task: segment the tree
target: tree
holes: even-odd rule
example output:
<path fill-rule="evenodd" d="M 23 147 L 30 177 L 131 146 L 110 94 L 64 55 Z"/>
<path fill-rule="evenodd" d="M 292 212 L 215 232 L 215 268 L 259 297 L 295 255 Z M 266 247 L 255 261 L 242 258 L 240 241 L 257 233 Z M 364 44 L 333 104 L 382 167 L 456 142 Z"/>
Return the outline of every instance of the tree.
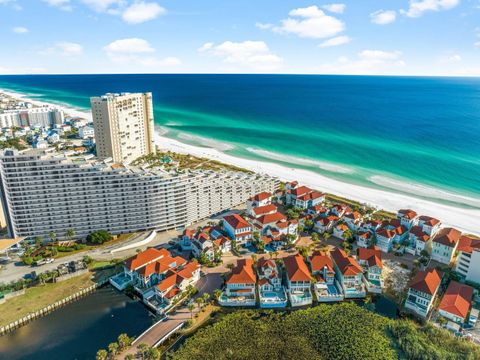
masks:
<path fill-rule="evenodd" d="M 118 352 L 119 348 L 119 347 L 118 343 L 114 342 L 113 342 L 109 344 L 108 347 L 109 353 L 112 355 L 113 359 Z"/>
<path fill-rule="evenodd" d="M 252 254 L 251 257 L 253 263 L 255 264 L 257 261 L 257 255 L 256 254 Z"/>
<path fill-rule="evenodd" d="M 74 238 L 75 234 L 75 230 L 73 228 L 69 228 L 68 230 L 67 228 L 66 235 L 67 239 L 70 241 Z"/>
<path fill-rule="evenodd" d="M 52 231 L 51 230 L 48 234 L 49 239 L 53 242 L 55 242 L 57 238 L 56 232 Z"/>
<path fill-rule="evenodd" d="M 39 280 L 42 285 L 44 285 L 46 281 L 47 281 L 49 277 L 47 273 L 40 273 L 38 277 Z"/>
<path fill-rule="evenodd" d="M 222 294 L 222 291 L 219 289 L 215 289 L 213 292 L 213 296 L 216 301 L 218 301 L 220 298 Z"/>
<path fill-rule="evenodd" d="M 138 353 L 141 355 L 142 359 L 145 359 L 145 356 L 149 348 L 148 344 L 144 343 L 142 343 L 137 346 Z"/>
<path fill-rule="evenodd" d="M 319 241 L 319 238 L 318 233 L 314 232 L 312 234 L 312 241 L 317 242 Z"/>
<path fill-rule="evenodd" d="M 109 231 L 103 230 L 98 230 L 91 233 L 87 236 L 87 241 L 94 244 L 102 244 L 109 241 L 113 239 L 113 235 L 108 232 Z"/>
<path fill-rule="evenodd" d="M 136 357 L 132 354 L 128 354 L 125 356 L 125 360 L 134 360 L 135 358 Z"/>
<path fill-rule="evenodd" d="M 257 242 L 256 245 L 257 252 L 262 253 L 265 251 L 265 242 L 260 240 L 260 241 Z"/>
<path fill-rule="evenodd" d="M 43 242 L 43 238 L 41 236 L 37 236 L 36 238 L 35 236 L 35 244 L 38 248 L 39 247 L 41 246 Z"/>
<path fill-rule="evenodd" d="M 314 226 L 314 222 L 312 220 L 308 219 L 309 220 L 305 220 L 304 225 L 304 226 L 307 230 L 311 230 Z"/>
<path fill-rule="evenodd" d="M 96 360 L 107 360 L 108 354 L 108 353 L 105 349 L 101 349 L 97 351 L 96 356 Z"/>
<path fill-rule="evenodd" d="M 210 294 L 209 293 L 205 293 L 202 295 L 202 299 L 203 298 L 205 303 L 207 303 L 210 298 Z"/>
<path fill-rule="evenodd" d="M 203 298 L 201 297 L 199 297 L 195 299 L 195 302 L 197 303 L 199 310 L 201 307 L 204 303 L 205 302 Z"/>
<path fill-rule="evenodd" d="M 254 231 L 253 233 L 253 237 L 256 242 L 258 242 L 260 238 L 260 235 L 258 231 Z"/>
<path fill-rule="evenodd" d="M 153 347 L 152 347 L 150 348 L 149 348 L 146 355 L 146 359 L 149 360 L 156 360 L 160 359 L 160 355 L 161 355 L 158 349 Z"/>
<path fill-rule="evenodd" d="M 353 235 L 352 231 L 348 229 L 349 230 L 344 231 L 343 236 L 344 239 L 348 241 L 351 241 L 349 240 L 353 239 Z"/>
<path fill-rule="evenodd" d="M 331 234 L 325 231 L 322 236 L 323 236 L 324 240 L 327 241 L 331 236 Z"/>
<path fill-rule="evenodd" d="M 305 258 L 308 256 L 308 249 L 309 248 L 301 246 L 303 247 L 298 247 L 298 250 L 301 256 Z"/>
<path fill-rule="evenodd" d="M 195 308 L 195 307 L 193 303 L 189 303 L 187 307 L 191 314 L 191 318 L 193 318 L 193 311 Z"/>
<path fill-rule="evenodd" d="M 124 351 L 126 349 L 130 346 L 132 342 L 132 338 L 131 338 L 125 333 L 123 333 L 119 335 L 117 340 L 120 350 L 120 351 Z"/>

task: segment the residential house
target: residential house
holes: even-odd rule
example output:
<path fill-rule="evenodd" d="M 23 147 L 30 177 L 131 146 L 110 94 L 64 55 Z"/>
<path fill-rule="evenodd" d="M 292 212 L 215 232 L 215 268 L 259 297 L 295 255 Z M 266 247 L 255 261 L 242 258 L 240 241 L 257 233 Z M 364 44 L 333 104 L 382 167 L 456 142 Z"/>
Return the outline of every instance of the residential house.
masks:
<path fill-rule="evenodd" d="M 472 281 L 480 284 L 480 239 L 474 238 L 467 236 L 462 236 L 459 241 L 457 249 L 458 255 L 455 270 L 468 281 Z"/>
<path fill-rule="evenodd" d="M 394 230 L 386 229 L 388 228 L 380 228 L 376 230 L 376 244 L 380 250 L 386 253 L 390 252 L 393 249 L 394 239 L 396 235 Z"/>
<path fill-rule="evenodd" d="M 289 205 L 300 208 L 305 209 L 318 205 L 325 201 L 325 195 L 320 193 L 305 186 L 296 187 L 287 189 L 286 194 L 286 204 Z"/>
<path fill-rule="evenodd" d="M 343 218 L 345 223 L 352 232 L 357 232 L 358 230 L 363 217 L 362 216 L 358 211 L 355 211 L 345 214 Z"/>
<path fill-rule="evenodd" d="M 407 298 L 405 302 L 405 308 L 410 310 L 422 317 L 426 318 L 432 307 L 435 297 L 437 294 L 441 281 L 441 277 L 439 273 L 436 269 L 431 269 L 427 271 L 419 271 L 410 282 L 408 288 Z"/>
<path fill-rule="evenodd" d="M 254 218 L 257 219 L 262 216 L 277 213 L 277 206 L 273 204 L 269 204 L 267 205 L 250 208 L 251 209 L 247 210 L 248 214 Z"/>
<path fill-rule="evenodd" d="M 383 287 L 383 282 L 382 271 L 383 267 L 382 262 L 382 253 L 377 246 L 366 248 L 357 248 L 357 258 L 359 265 L 363 268 L 364 272 L 364 277 L 366 281 L 367 291 L 374 293 L 382 293 Z"/>
<path fill-rule="evenodd" d="M 226 237 L 222 235 L 216 238 L 212 241 L 215 249 L 215 245 L 222 253 L 231 252 L 231 240 Z"/>
<path fill-rule="evenodd" d="M 397 214 L 397 218 L 401 221 L 401 225 L 405 226 L 408 230 L 409 229 L 414 225 L 415 218 L 417 217 L 417 213 L 414 211 L 410 209 L 400 209 Z"/>
<path fill-rule="evenodd" d="M 283 258 L 286 272 L 287 289 L 290 302 L 292 307 L 307 305 L 312 305 L 311 284 L 311 274 L 302 256 L 298 254 Z"/>
<path fill-rule="evenodd" d="M 262 207 L 271 204 L 272 198 L 272 194 L 268 192 L 262 192 L 258 194 L 257 194 L 249 199 L 248 199 L 246 203 L 247 207 L 247 212 L 249 212 L 251 208 L 252 209 L 258 207 Z"/>
<path fill-rule="evenodd" d="M 461 236 L 461 232 L 453 228 L 443 228 L 436 234 L 432 241 L 432 246 L 431 259 L 439 262 L 448 265 L 452 262 Z"/>
<path fill-rule="evenodd" d="M 369 231 L 367 232 L 375 233 L 378 228 L 381 227 L 382 223 L 380 220 L 376 219 L 371 219 L 361 224 L 359 228 L 359 231 L 365 232 Z"/>
<path fill-rule="evenodd" d="M 231 239 L 236 241 L 238 245 L 246 244 L 251 241 L 252 237 L 252 226 L 244 219 L 240 215 L 236 214 L 231 214 L 233 215 L 228 215 L 223 218 L 223 229 L 228 235 Z"/>
<path fill-rule="evenodd" d="M 345 298 L 362 298 L 366 296 L 366 291 L 364 283 L 363 270 L 354 258 L 346 254 L 344 250 L 337 248 L 331 253 L 336 278 L 342 289 Z"/>
<path fill-rule="evenodd" d="M 420 255 L 422 251 L 426 251 L 430 253 L 431 251 L 431 236 L 424 232 L 421 226 L 416 225 L 411 227 L 409 234 L 409 239 L 410 245 L 414 250 L 414 254 L 418 256 Z"/>
<path fill-rule="evenodd" d="M 370 245 L 372 241 L 372 233 L 368 231 L 361 231 L 356 234 L 357 242 L 357 246 L 360 247 L 366 248 L 366 247 L 370 246 Z"/>
<path fill-rule="evenodd" d="M 275 261 L 271 259 L 262 258 L 257 262 L 258 274 L 258 284 L 260 304 L 260 308 L 271 308 L 286 307 L 287 303 L 287 296 L 284 288 L 282 285 L 282 278 L 278 267 Z"/>
<path fill-rule="evenodd" d="M 225 283 L 225 287 L 219 300 L 219 304 L 223 306 L 255 306 L 256 302 L 256 290 L 255 288 L 257 279 L 253 267 L 253 261 L 250 259 L 240 259 L 232 270 Z"/>
<path fill-rule="evenodd" d="M 191 229 L 185 229 L 180 237 L 180 239 L 179 243 L 183 251 L 192 250 L 192 241 L 194 237 L 195 233 L 195 230 Z"/>
<path fill-rule="evenodd" d="M 344 233 L 348 231 L 349 231 L 349 227 L 344 223 L 339 223 L 341 224 L 337 224 L 333 229 L 333 236 L 338 237 L 336 238 L 343 239 L 344 237 Z"/>
<path fill-rule="evenodd" d="M 330 214 L 332 214 L 338 217 L 338 218 L 342 218 L 344 215 L 345 214 L 351 212 L 351 210 L 347 205 L 343 204 L 335 204 L 330 210 Z"/>
<path fill-rule="evenodd" d="M 213 243 L 208 233 L 205 230 L 198 233 L 193 237 L 192 243 L 192 252 L 195 257 L 199 259 L 204 255 L 208 260 L 213 261 L 215 253 L 214 252 Z"/>
<path fill-rule="evenodd" d="M 440 315 L 458 324 L 463 325 L 467 319 L 467 316 L 471 307 L 473 295 L 473 288 L 467 285 L 455 281 L 451 281 L 442 299 L 438 310 Z"/>
<path fill-rule="evenodd" d="M 287 218 L 283 214 L 279 212 L 263 215 L 256 219 L 252 219 L 252 223 L 257 226 L 261 233 L 262 234 L 266 234 L 266 230 L 270 228 L 275 227 L 277 223 L 282 222 L 286 222 Z"/>
<path fill-rule="evenodd" d="M 441 224 L 439 220 L 432 217 L 422 215 L 417 218 L 417 225 L 422 227 L 423 232 L 424 232 L 431 236 L 435 234 L 439 229 Z"/>
<path fill-rule="evenodd" d="M 335 273 L 332 260 L 329 253 L 319 251 L 315 251 L 309 258 L 310 269 L 315 280 L 314 285 L 314 289 L 318 302 L 326 302 L 343 301 L 343 295 L 340 289 L 335 278 Z"/>
<path fill-rule="evenodd" d="M 326 217 L 317 217 L 314 221 L 314 230 L 320 233 L 328 232 L 332 230 L 333 226 L 336 224 L 339 219 L 336 215 L 329 215 Z"/>

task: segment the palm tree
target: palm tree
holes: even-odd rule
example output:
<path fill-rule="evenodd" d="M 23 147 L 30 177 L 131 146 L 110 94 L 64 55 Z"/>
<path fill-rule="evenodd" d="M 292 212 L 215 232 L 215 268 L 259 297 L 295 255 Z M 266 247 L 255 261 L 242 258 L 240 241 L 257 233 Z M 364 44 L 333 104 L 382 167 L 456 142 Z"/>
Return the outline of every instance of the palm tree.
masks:
<path fill-rule="evenodd" d="M 142 357 L 142 359 L 144 359 L 147 352 L 149 348 L 148 344 L 144 343 L 142 343 L 138 345 L 137 348 L 138 349 L 140 354 Z"/>
<path fill-rule="evenodd" d="M 48 236 L 52 242 L 55 242 L 57 237 L 56 233 L 54 231 L 50 231 L 48 235 Z"/>
<path fill-rule="evenodd" d="M 68 228 L 66 232 L 66 236 L 69 241 L 71 241 L 75 235 L 75 230 L 72 228 Z"/>
<path fill-rule="evenodd" d="M 125 356 L 125 360 L 134 360 L 135 358 L 136 357 L 132 354 L 128 354 Z"/>
<path fill-rule="evenodd" d="M 195 307 L 193 303 L 191 303 L 187 306 L 189 307 L 187 307 L 191 314 L 191 318 L 193 318 L 193 311 L 195 308 Z"/>
<path fill-rule="evenodd" d="M 199 309 L 200 309 L 202 305 L 203 305 L 205 301 L 204 301 L 203 297 L 198 297 L 195 301 L 197 304 Z"/>
<path fill-rule="evenodd" d="M 108 352 L 104 349 L 101 349 L 97 351 L 96 356 L 96 360 L 106 360 L 108 356 Z"/>
<path fill-rule="evenodd" d="M 331 234 L 325 231 L 322 236 L 323 236 L 323 237 L 325 241 L 329 239 L 331 236 Z"/>
<path fill-rule="evenodd" d="M 205 292 L 202 296 L 202 299 L 203 297 L 205 303 L 207 303 L 210 298 L 210 294 L 206 293 Z"/>
<path fill-rule="evenodd" d="M 119 347 L 118 343 L 114 342 L 113 342 L 108 345 L 108 349 L 113 359 L 114 357 L 115 359 L 115 355 L 118 353 Z"/>
<path fill-rule="evenodd" d="M 157 348 L 152 347 L 150 348 L 149 348 L 146 355 L 146 359 L 151 360 L 157 360 L 159 359 L 161 354 Z"/>
<path fill-rule="evenodd" d="M 219 289 L 215 289 L 213 292 L 213 296 L 216 301 L 218 301 L 220 298 L 222 294 L 222 291 Z"/>
<path fill-rule="evenodd" d="M 254 264 L 256 263 L 257 259 L 257 255 L 256 254 L 252 254 L 251 257 L 252 260 Z"/>
<path fill-rule="evenodd" d="M 122 351 L 129 347 L 131 345 L 132 341 L 132 339 L 125 333 L 123 333 L 119 335 L 117 341 L 119 345 L 120 349 L 120 351 Z"/>

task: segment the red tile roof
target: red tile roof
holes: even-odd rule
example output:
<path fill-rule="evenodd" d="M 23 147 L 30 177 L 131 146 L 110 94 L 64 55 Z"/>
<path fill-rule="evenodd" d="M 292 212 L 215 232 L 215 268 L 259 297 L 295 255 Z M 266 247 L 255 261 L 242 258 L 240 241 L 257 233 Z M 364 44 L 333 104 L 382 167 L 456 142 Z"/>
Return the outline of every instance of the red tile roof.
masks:
<path fill-rule="evenodd" d="M 359 275 L 357 274 L 364 273 L 360 266 L 354 258 L 347 256 L 345 252 L 341 248 L 336 248 L 331 254 L 333 260 L 343 275 L 350 276 Z"/>
<path fill-rule="evenodd" d="M 460 251 L 467 253 L 472 253 L 474 249 L 480 249 L 480 239 L 477 239 L 466 236 L 462 236 L 459 241 L 458 247 L 457 250 Z"/>
<path fill-rule="evenodd" d="M 292 190 L 291 189 L 291 193 L 297 197 L 301 196 L 309 193 L 313 191 L 309 188 L 305 186 L 301 186 L 299 187 Z"/>
<path fill-rule="evenodd" d="M 309 259 L 312 271 L 313 272 L 318 272 L 322 271 L 326 266 L 328 271 L 334 271 L 333 266 L 332 260 L 331 259 L 330 254 L 326 254 L 325 252 L 319 251 L 315 251 Z"/>
<path fill-rule="evenodd" d="M 148 264 L 149 263 L 154 261 L 163 257 L 169 257 L 171 256 L 167 249 L 163 249 L 158 250 L 154 248 L 150 248 L 137 254 L 131 257 L 125 261 L 125 264 L 129 270 L 135 270 Z"/>
<path fill-rule="evenodd" d="M 297 200 L 305 201 L 318 199 L 319 198 L 323 197 L 324 195 L 316 191 L 312 191 L 312 192 L 306 194 L 300 195 L 302 196 L 297 196 Z"/>
<path fill-rule="evenodd" d="M 271 197 L 272 195 L 271 193 L 267 192 L 262 192 L 258 194 L 257 194 L 250 199 L 251 201 L 255 201 L 258 202 L 263 201 Z"/>
<path fill-rule="evenodd" d="M 375 247 L 365 248 L 358 248 L 357 251 L 357 255 L 358 259 L 363 261 L 367 261 L 369 267 L 373 266 L 377 266 L 381 269 L 383 267 L 382 262 L 382 253 L 377 246 L 373 246 Z"/>
<path fill-rule="evenodd" d="M 455 247 L 458 242 L 459 241 L 461 236 L 461 232 L 459 230 L 452 228 L 442 228 L 436 235 L 433 239 L 433 243 L 434 242 L 451 247 Z"/>
<path fill-rule="evenodd" d="M 415 226 L 414 226 L 410 229 L 410 233 L 414 235 L 416 238 L 417 239 L 426 242 L 430 239 L 430 236 L 427 234 L 423 232 L 422 227 L 421 227 L 417 225 Z"/>
<path fill-rule="evenodd" d="M 270 204 L 268 205 L 262 206 L 254 208 L 252 210 L 257 216 L 269 213 L 273 211 L 277 212 L 277 206 L 273 205 L 275 204 Z"/>
<path fill-rule="evenodd" d="M 409 283 L 409 287 L 418 291 L 432 295 L 436 292 L 441 282 L 441 277 L 439 273 L 436 269 L 432 269 L 428 271 L 419 271 L 415 276 Z"/>
<path fill-rule="evenodd" d="M 424 224 L 432 226 L 438 225 L 436 224 L 440 223 L 440 220 L 437 219 L 429 216 L 421 215 L 423 216 L 419 216 L 418 220 L 424 222 Z"/>
<path fill-rule="evenodd" d="M 253 261 L 250 259 L 240 259 L 237 263 L 237 267 L 233 268 L 231 273 L 229 277 L 226 282 L 228 284 L 256 284 L 256 277 L 253 270 Z"/>
<path fill-rule="evenodd" d="M 468 312 L 470 308 L 473 295 L 473 288 L 469 286 L 459 283 L 455 281 L 451 281 L 440 304 L 439 309 L 462 318 L 464 320 L 467 316 Z"/>
<path fill-rule="evenodd" d="M 183 233 L 183 236 L 185 236 L 191 239 L 194 235 L 195 234 L 195 230 L 193 229 L 185 229 Z"/>
<path fill-rule="evenodd" d="M 281 213 L 277 212 L 277 213 L 263 215 L 257 219 L 258 222 L 264 225 L 274 223 L 276 223 L 280 221 L 284 221 L 288 219 Z"/>
<path fill-rule="evenodd" d="M 294 282 L 301 281 L 311 281 L 311 275 L 303 258 L 300 254 L 295 255 L 289 256 L 283 259 L 289 280 Z"/>
<path fill-rule="evenodd" d="M 236 214 L 232 214 L 224 217 L 224 221 L 225 221 L 233 228 L 238 230 L 239 229 L 250 227 L 250 224 L 243 219 L 240 215 Z"/>
<path fill-rule="evenodd" d="M 417 215 L 418 214 L 414 211 L 410 209 L 402 209 L 398 211 L 398 214 L 402 217 L 406 218 L 410 220 L 414 219 Z"/>

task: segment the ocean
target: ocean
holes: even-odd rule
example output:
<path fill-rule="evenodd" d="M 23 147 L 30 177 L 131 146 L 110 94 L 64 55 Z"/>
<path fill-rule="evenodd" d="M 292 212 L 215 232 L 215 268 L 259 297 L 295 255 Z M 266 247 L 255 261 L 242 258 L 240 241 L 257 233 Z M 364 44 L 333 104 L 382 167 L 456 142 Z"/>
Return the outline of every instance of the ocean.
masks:
<path fill-rule="evenodd" d="M 126 92 L 149 91 L 153 93 L 156 126 L 163 135 L 192 145 L 214 148 L 227 154 L 252 160 L 277 163 L 291 168 L 308 170 L 342 182 L 401 194 L 467 209 L 480 209 L 480 78 L 474 78 L 269 75 L 52 75 L 0 76 L 0 88 L 23 93 L 32 99 L 61 104 L 89 111 L 89 97 L 109 92 Z"/>

